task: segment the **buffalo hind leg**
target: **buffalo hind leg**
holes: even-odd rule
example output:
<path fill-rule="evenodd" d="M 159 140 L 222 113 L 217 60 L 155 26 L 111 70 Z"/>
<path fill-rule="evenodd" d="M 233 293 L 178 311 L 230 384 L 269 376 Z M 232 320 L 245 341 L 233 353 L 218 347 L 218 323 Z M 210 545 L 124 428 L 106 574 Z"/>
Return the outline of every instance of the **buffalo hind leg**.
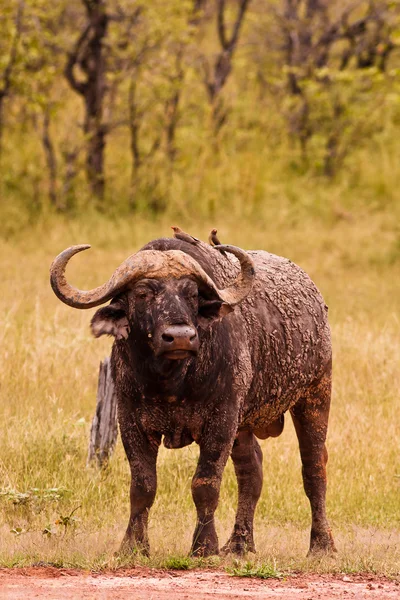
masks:
<path fill-rule="evenodd" d="M 327 482 L 326 475 L 326 464 L 329 456 L 325 445 L 330 405 L 331 379 L 329 372 L 321 380 L 310 392 L 309 396 L 300 400 L 291 410 L 292 417 L 299 443 L 302 465 L 302 475 L 305 492 L 310 502 L 312 517 L 312 521 L 309 554 L 320 552 L 330 553 L 336 551 L 330 527 L 327 520 L 325 503 Z"/>
<path fill-rule="evenodd" d="M 234 444 L 231 455 L 233 461 L 238 484 L 238 504 L 234 528 L 231 536 L 228 541 L 222 549 L 223 552 L 230 552 L 241 555 L 247 552 L 255 552 L 255 548 L 253 536 L 253 522 L 255 509 L 261 493 L 263 480 L 262 465 L 262 451 L 253 433 L 247 431 L 243 431 L 238 433 L 237 437 Z"/>

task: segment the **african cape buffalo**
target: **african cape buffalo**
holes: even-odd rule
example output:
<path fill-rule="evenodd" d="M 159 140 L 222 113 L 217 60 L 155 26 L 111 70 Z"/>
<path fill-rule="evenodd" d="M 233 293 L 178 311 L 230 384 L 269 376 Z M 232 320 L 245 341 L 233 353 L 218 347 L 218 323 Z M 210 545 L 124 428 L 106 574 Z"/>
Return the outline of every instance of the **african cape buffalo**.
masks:
<path fill-rule="evenodd" d="M 107 283 L 91 291 L 81 291 L 69 285 L 63 273 L 72 255 L 91 247 L 86 245 L 69 247 L 55 259 L 51 267 L 51 284 L 56 295 L 65 303 L 76 308 L 90 308 L 111 300 L 110 304 L 98 310 L 90 322 L 95 337 L 107 334 L 114 336 L 111 362 L 118 402 L 118 416 L 122 440 L 131 469 L 130 519 L 122 545 L 124 551 L 149 551 L 147 528 L 148 516 L 156 494 L 156 457 L 161 440 L 167 448 L 179 448 L 195 442 L 200 446 L 199 460 L 192 482 L 192 494 L 198 512 L 191 553 L 206 556 L 218 553 L 219 547 L 214 521 L 223 470 L 229 456 L 233 459 L 238 485 L 238 507 L 233 531 L 223 550 L 241 554 L 255 549 L 253 537 L 253 517 L 262 486 L 262 452 L 257 440 L 279 435 L 283 428 L 285 411 L 290 411 L 299 441 L 304 487 L 311 506 L 312 518 L 310 552 L 336 550 L 325 513 L 327 451 L 325 446 L 331 391 L 331 344 L 326 305 L 315 285 L 303 270 L 289 260 L 263 251 L 245 251 L 233 246 L 212 247 L 201 242 L 194 245 L 183 240 L 166 238 L 152 241 L 118 267 Z"/>

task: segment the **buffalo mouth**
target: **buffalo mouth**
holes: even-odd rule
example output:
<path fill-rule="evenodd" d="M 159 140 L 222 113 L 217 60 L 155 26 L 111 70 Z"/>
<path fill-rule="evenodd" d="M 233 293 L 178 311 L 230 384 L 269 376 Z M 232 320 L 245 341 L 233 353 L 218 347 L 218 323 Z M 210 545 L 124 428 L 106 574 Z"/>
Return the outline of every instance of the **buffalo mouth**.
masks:
<path fill-rule="evenodd" d="M 170 350 L 166 351 L 161 354 L 161 357 L 164 358 L 171 360 L 183 360 L 194 356 L 198 353 L 193 351 L 180 349 L 175 349 L 177 350 Z"/>
<path fill-rule="evenodd" d="M 197 331 L 193 326 L 185 324 L 175 324 L 166 326 L 156 337 L 156 353 L 163 358 L 171 360 L 184 360 L 197 354 L 199 347 L 199 340 Z"/>

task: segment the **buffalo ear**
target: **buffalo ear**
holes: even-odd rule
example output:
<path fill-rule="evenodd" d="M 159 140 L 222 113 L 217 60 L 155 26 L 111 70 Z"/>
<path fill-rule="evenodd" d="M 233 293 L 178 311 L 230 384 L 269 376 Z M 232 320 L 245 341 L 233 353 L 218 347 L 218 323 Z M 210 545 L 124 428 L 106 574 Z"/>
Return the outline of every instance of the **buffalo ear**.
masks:
<path fill-rule="evenodd" d="M 233 311 L 234 309 L 231 305 L 220 300 L 208 300 L 200 299 L 199 306 L 199 319 L 201 324 L 206 325 L 210 324 L 211 321 L 216 320 L 220 320 L 225 316 Z"/>
<path fill-rule="evenodd" d="M 98 310 L 93 317 L 91 321 L 91 330 L 96 339 L 102 335 L 112 335 L 118 340 L 127 338 L 129 334 L 129 324 L 124 310 L 118 306 L 114 306 L 111 304 Z"/>

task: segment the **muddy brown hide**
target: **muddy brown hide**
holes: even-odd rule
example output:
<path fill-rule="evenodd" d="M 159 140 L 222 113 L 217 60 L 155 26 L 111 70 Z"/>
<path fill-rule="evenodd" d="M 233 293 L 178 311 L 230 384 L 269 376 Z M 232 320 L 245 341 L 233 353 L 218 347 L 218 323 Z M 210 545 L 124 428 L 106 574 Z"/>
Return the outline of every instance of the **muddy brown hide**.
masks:
<path fill-rule="evenodd" d="M 335 547 L 325 515 L 326 457 L 325 440 L 330 397 L 331 347 L 326 306 L 315 285 L 303 271 L 289 260 L 262 251 L 250 252 L 256 266 L 256 277 L 251 294 L 226 317 L 199 331 L 200 347 L 198 356 L 192 360 L 170 381 L 149 381 L 139 358 L 135 358 L 128 341 L 115 342 L 112 359 L 119 402 L 119 419 L 122 437 L 135 482 L 131 490 L 131 518 L 123 544 L 125 551 L 140 546 L 148 551 L 147 525 L 148 511 L 154 499 L 156 484 L 155 461 L 161 438 L 167 448 L 179 448 L 194 441 L 200 445 L 200 460 L 191 486 L 198 517 L 192 547 L 193 554 L 206 555 L 218 553 L 218 541 L 214 525 L 214 517 L 223 469 L 229 456 L 233 459 L 239 487 L 238 509 L 233 534 L 222 549 L 239 553 L 254 550 L 253 519 L 262 484 L 262 454 L 254 435 L 262 439 L 282 433 L 285 412 L 297 406 L 295 424 L 302 456 L 304 485 L 312 507 L 312 528 L 310 550 L 332 551 Z M 194 258 L 219 287 L 230 284 L 240 269 L 235 258 L 226 258 L 206 244 L 193 245 L 174 239 L 161 239 L 150 243 L 142 249 L 182 250 Z"/>
<path fill-rule="evenodd" d="M 143 341 L 135 332 L 139 325 L 132 321 L 135 303 L 133 289 L 120 288 L 110 307 L 98 310 L 92 322 L 96 327 L 102 314 L 115 309 L 119 323 L 128 323 L 123 335 L 117 335 L 112 350 L 111 364 L 118 401 L 118 414 L 121 436 L 131 470 L 131 514 L 122 546 L 124 552 L 149 551 L 148 516 L 155 497 L 157 484 L 156 462 L 159 445 L 163 442 L 167 448 L 180 448 L 196 441 L 200 449 L 198 465 L 192 481 L 192 496 L 198 513 L 191 550 L 193 554 L 206 556 L 220 552 L 214 521 L 223 471 L 228 458 L 232 458 L 238 483 L 238 505 L 233 531 L 222 551 L 241 553 L 255 550 L 253 531 L 254 512 L 262 489 L 262 453 L 256 438 L 275 437 L 282 432 L 285 412 L 290 412 L 299 441 L 304 488 L 310 503 L 312 516 L 310 551 L 330 552 L 335 550 L 325 511 L 327 451 L 325 445 L 330 403 L 331 373 L 331 345 L 326 306 L 318 290 L 305 272 L 289 260 L 261 251 L 250 251 L 256 272 L 248 265 L 246 274 L 254 278 L 251 290 L 239 303 L 222 303 L 228 310 L 220 311 L 218 318 L 200 319 L 185 324 L 197 327 L 198 353 L 189 358 L 161 363 L 151 350 L 152 340 Z M 229 289 L 240 273 L 239 261 L 232 254 L 224 255 L 209 245 L 167 238 L 150 242 L 141 250 L 166 252 L 178 250 L 192 257 L 208 276 L 216 289 Z M 81 299 L 90 293 L 69 288 L 62 275 L 60 285 L 53 274 L 52 286 L 60 299 L 68 303 L 67 296 Z M 178 290 L 184 278 L 167 280 L 167 285 Z M 181 302 L 178 291 L 173 302 Z M 133 260 L 140 262 L 140 251 Z M 102 286 L 107 292 L 109 283 Z"/>

